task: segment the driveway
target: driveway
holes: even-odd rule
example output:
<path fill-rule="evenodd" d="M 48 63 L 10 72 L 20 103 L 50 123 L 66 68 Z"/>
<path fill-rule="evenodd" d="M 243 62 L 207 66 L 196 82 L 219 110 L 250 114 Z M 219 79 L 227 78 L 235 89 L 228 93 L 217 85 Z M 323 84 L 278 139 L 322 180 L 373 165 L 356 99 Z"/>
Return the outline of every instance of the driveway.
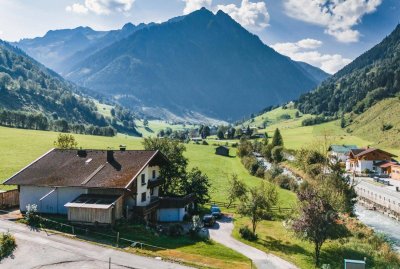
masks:
<path fill-rule="evenodd" d="M 209 229 L 210 238 L 246 256 L 254 262 L 258 269 L 297 269 L 297 267 L 290 263 L 274 255 L 266 253 L 260 250 L 245 244 L 235 239 L 231 236 L 234 226 L 233 221 L 231 217 L 226 217 L 226 216 L 219 220 L 214 228 Z"/>
<path fill-rule="evenodd" d="M 4 232 L 8 231 L 15 236 L 17 243 L 17 247 L 12 256 L 7 258 L 0 262 L 0 268 L 5 269 L 12 268 L 37 269 L 41 268 L 45 269 L 50 268 L 54 269 L 63 268 L 96 269 L 109 268 L 109 258 L 111 258 L 111 269 L 117 269 L 136 268 L 145 269 L 149 268 L 166 269 L 179 269 L 190 268 L 182 265 L 127 253 L 125 252 L 73 239 L 58 235 L 50 234 L 43 231 L 32 231 L 26 226 L 2 219 L 0 219 L 0 232 Z"/>

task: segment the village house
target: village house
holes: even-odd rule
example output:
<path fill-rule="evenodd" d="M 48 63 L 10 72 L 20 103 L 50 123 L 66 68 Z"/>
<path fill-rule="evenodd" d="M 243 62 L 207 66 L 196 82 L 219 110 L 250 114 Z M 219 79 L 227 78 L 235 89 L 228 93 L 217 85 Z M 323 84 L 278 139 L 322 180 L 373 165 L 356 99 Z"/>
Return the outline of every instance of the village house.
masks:
<path fill-rule="evenodd" d="M 118 150 L 70 150 L 52 149 L 10 178 L 4 184 L 18 186 L 21 212 L 26 211 L 27 205 L 36 204 L 39 213 L 68 215 L 68 221 L 89 224 L 112 224 L 120 218 L 142 218 L 149 222 L 164 221 L 170 222 L 181 221 L 193 203 L 193 197 L 160 197 L 160 186 L 164 183 L 164 179 L 160 178 L 160 167 L 169 163 L 165 156 L 160 151 L 132 150 L 126 150 L 122 148 Z"/>
<path fill-rule="evenodd" d="M 329 150 L 329 156 L 332 161 L 337 162 L 335 161 L 345 163 L 349 156 L 349 154 L 350 150 L 359 148 L 355 145 L 331 145 L 328 150 Z"/>
<path fill-rule="evenodd" d="M 391 166 L 391 170 L 390 173 L 391 178 L 396 180 L 400 180 L 400 164 L 395 164 Z"/>
<path fill-rule="evenodd" d="M 397 156 L 388 152 L 384 151 L 380 149 L 372 148 L 364 148 L 360 149 L 352 149 L 349 151 L 348 158 L 346 161 L 346 171 L 351 173 L 360 174 L 368 172 L 378 174 L 383 174 L 388 173 L 387 168 L 391 162 L 396 162 L 391 158 L 397 157 Z"/>

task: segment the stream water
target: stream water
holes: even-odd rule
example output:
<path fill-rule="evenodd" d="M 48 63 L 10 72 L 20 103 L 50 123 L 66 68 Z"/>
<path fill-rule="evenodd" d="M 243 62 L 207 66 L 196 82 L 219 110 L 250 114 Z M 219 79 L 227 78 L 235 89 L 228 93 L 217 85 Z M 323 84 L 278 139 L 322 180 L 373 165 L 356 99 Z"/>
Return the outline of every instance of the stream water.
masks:
<path fill-rule="evenodd" d="M 362 206 L 358 204 L 356 204 L 355 211 L 357 215 L 359 220 L 376 231 L 385 234 L 393 243 L 394 249 L 400 253 L 400 222 L 397 221 L 383 214 L 376 211 L 369 210 Z"/>

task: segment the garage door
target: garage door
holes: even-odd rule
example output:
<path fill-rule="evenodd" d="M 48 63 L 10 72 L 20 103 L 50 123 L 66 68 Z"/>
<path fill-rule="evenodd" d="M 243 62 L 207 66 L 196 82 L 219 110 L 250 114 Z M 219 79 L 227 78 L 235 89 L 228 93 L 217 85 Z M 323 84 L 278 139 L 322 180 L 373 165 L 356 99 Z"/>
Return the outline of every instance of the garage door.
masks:
<path fill-rule="evenodd" d="M 163 222 L 176 222 L 180 220 L 179 209 L 174 208 L 172 209 L 159 209 L 158 221 Z"/>

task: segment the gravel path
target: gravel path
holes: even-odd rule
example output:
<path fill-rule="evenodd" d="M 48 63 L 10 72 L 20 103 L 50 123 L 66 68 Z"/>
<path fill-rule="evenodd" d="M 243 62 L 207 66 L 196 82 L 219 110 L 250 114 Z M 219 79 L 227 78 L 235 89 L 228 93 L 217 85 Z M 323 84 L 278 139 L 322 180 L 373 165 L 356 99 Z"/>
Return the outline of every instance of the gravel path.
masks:
<path fill-rule="evenodd" d="M 297 269 L 297 267 L 290 263 L 274 255 L 266 253 L 260 250 L 245 244 L 235 239 L 231 236 L 234 226 L 232 218 L 228 217 L 224 217 L 218 221 L 215 227 L 209 229 L 210 238 L 246 256 L 254 262 L 258 269 Z"/>

